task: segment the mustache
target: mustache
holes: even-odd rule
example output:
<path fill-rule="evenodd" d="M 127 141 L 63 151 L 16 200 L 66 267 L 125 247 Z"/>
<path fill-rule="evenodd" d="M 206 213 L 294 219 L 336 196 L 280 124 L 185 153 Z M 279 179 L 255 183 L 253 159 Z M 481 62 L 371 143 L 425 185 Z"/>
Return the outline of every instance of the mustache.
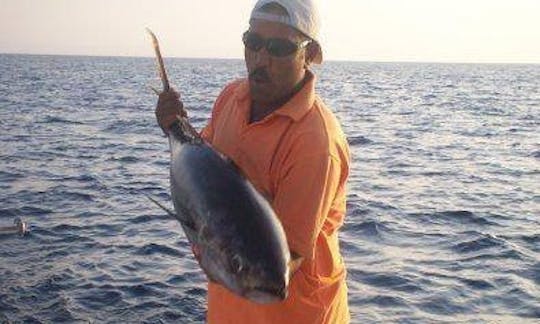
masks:
<path fill-rule="evenodd" d="M 257 79 L 265 81 L 269 81 L 270 80 L 270 76 L 266 69 L 264 67 L 260 67 L 256 69 L 249 73 L 249 78 L 252 79 L 254 78 Z"/>

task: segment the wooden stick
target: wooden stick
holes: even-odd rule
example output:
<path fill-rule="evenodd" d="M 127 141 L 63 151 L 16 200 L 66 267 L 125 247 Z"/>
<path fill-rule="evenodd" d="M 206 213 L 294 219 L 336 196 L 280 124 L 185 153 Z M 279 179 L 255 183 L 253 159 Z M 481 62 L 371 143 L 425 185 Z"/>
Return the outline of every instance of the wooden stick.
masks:
<path fill-rule="evenodd" d="M 160 52 L 159 44 L 157 38 L 153 32 L 148 28 L 146 28 L 147 32 L 151 35 L 153 45 L 157 60 L 159 73 L 162 81 L 163 87 L 163 91 L 165 92 L 169 91 L 170 87 L 168 79 L 163 60 L 162 56 Z"/>

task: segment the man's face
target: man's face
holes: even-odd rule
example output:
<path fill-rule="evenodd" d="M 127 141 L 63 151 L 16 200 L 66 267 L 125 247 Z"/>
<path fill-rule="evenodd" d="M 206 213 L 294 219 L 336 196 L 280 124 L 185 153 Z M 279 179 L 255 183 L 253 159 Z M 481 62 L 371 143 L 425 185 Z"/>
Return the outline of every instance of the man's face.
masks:
<path fill-rule="evenodd" d="M 306 52 L 305 48 L 299 50 L 288 56 L 282 57 L 277 57 L 270 55 L 264 47 L 255 52 L 245 47 L 245 61 L 249 78 L 250 93 L 253 101 L 262 104 L 271 104 L 276 102 L 291 94 L 294 90 L 295 86 L 303 79 L 305 74 Z M 270 38 L 280 38 L 287 39 L 295 43 L 299 43 L 305 40 L 299 32 L 288 26 L 278 23 L 259 20 L 253 20 L 250 26 L 249 32 L 254 33 L 266 40 Z"/>

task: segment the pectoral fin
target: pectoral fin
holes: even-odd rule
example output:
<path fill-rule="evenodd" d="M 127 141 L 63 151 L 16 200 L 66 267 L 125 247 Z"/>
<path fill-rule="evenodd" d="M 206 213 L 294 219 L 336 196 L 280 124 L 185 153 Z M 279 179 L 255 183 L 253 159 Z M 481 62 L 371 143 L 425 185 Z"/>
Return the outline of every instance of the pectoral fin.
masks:
<path fill-rule="evenodd" d="M 147 198 L 163 210 L 169 215 L 173 217 L 178 220 L 181 224 L 189 237 L 195 237 L 196 235 L 196 230 L 194 224 L 185 220 L 177 215 L 175 212 L 168 208 L 164 206 L 160 203 L 148 195 Z"/>

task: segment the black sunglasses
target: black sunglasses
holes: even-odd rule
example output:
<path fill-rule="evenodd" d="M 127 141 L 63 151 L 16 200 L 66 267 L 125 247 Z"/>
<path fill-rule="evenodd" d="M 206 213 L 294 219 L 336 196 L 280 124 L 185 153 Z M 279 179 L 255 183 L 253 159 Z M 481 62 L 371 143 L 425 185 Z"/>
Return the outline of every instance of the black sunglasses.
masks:
<path fill-rule="evenodd" d="M 242 40 L 246 48 L 252 51 L 257 52 L 264 47 L 268 53 L 272 56 L 279 57 L 286 57 L 307 46 L 313 41 L 311 40 L 306 40 L 299 43 L 295 43 L 287 39 L 281 38 L 272 38 L 264 39 L 259 35 L 253 32 L 247 31 L 243 34 Z"/>

